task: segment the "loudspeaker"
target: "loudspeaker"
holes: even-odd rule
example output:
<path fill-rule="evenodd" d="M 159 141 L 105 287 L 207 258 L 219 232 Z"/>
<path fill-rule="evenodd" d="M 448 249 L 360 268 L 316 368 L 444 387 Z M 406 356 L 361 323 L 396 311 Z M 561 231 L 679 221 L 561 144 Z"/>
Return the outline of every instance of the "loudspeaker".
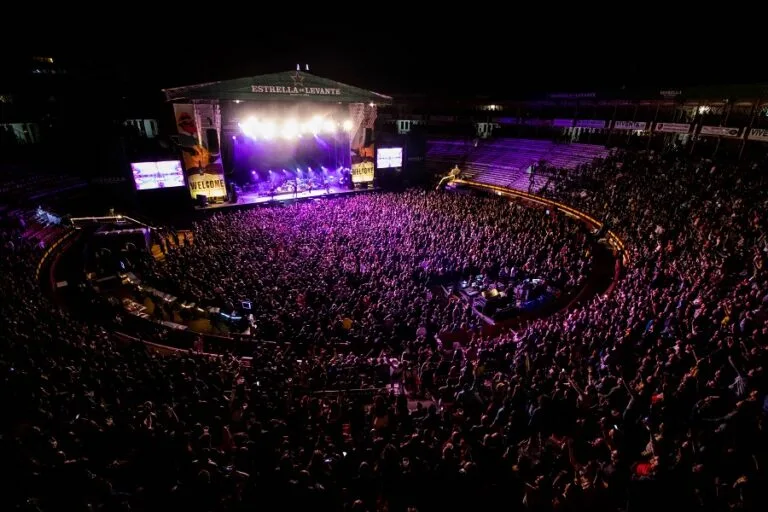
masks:
<path fill-rule="evenodd" d="M 366 147 L 375 142 L 375 138 L 374 134 L 373 129 L 369 128 L 365 128 L 364 145 Z"/>
<path fill-rule="evenodd" d="M 207 207 L 208 204 L 208 200 L 207 195 L 199 194 L 196 197 L 197 206 L 202 208 Z"/>
<path fill-rule="evenodd" d="M 206 134 L 207 148 L 210 153 L 215 154 L 220 154 L 220 145 L 217 130 L 214 128 L 210 128 L 206 130 Z"/>

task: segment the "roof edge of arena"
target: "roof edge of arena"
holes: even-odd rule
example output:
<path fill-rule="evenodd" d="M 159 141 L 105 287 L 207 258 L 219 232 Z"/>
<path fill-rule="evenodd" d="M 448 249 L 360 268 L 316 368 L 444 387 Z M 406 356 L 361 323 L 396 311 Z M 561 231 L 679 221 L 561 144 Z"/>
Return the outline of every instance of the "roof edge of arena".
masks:
<path fill-rule="evenodd" d="M 303 101 L 346 103 L 364 103 L 391 104 L 393 100 L 390 96 L 367 90 L 301 71 L 287 71 L 255 76 L 162 89 L 168 102 L 211 101 L 221 100 L 230 101 Z"/>

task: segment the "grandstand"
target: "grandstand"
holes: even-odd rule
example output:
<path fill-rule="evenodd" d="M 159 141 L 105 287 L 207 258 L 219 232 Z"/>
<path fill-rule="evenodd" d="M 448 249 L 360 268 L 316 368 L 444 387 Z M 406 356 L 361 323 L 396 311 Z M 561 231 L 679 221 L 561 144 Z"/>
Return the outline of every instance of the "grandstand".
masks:
<path fill-rule="evenodd" d="M 565 144 L 547 140 L 525 139 L 499 139 L 495 140 L 471 142 L 464 140 L 432 140 L 428 142 L 427 153 L 427 164 L 435 170 L 441 170 L 454 165 L 459 165 L 465 176 L 479 182 L 521 190 L 539 191 L 547 185 L 553 172 L 536 172 L 531 176 L 532 166 L 543 162 L 549 170 L 571 171 L 598 158 L 605 158 L 609 152 L 604 146 L 589 144 Z"/>

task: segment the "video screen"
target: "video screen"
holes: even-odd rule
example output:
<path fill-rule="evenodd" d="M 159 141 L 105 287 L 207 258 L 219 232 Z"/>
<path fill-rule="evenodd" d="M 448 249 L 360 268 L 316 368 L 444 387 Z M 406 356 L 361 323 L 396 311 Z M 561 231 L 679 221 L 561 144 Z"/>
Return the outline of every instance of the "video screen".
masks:
<path fill-rule="evenodd" d="M 180 161 L 177 160 L 173 161 L 145 162 L 131 163 L 131 168 L 135 185 L 137 190 L 149 190 L 163 188 L 181 187 L 185 185 L 183 168 Z"/>
<path fill-rule="evenodd" d="M 377 168 L 381 169 L 390 168 L 397 168 L 402 167 L 402 148 L 379 148 L 377 152 Z"/>

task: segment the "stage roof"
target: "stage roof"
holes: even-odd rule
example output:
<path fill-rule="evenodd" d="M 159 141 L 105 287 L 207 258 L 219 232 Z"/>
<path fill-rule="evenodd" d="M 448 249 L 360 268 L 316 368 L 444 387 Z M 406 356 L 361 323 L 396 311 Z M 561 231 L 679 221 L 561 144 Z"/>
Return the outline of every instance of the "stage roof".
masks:
<path fill-rule="evenodd" d="M 364 103 L 389 104 L 393 101 L 391 97 L 317 76 L 301 71 L 289 71 L 251 77 L 164 89 L 167 102 L 187 102 L 208 100 L 269 101 L 284 101 L 293 102 L 300 101 L 346 103 Z"/>

